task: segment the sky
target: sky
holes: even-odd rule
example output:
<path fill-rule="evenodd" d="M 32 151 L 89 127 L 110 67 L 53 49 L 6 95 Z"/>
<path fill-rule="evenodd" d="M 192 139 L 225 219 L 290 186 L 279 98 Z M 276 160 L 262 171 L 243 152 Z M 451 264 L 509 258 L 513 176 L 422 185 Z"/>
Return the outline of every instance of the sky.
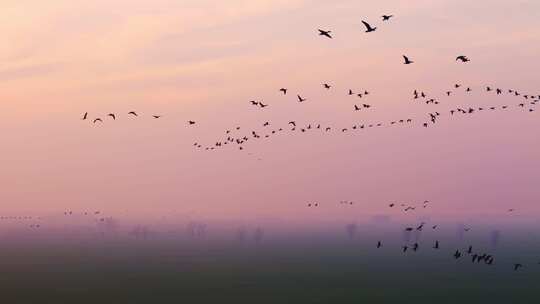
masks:
<path fill-rule="evenodd" d="M 469 1 L 461 0 L 369 1 L 239 0 L 221 1 L 125 0 L 65 1 L 5 0 L 0 3 L 1 33 L 4 43 L 0 44 L 0 129 L 2 133 L 0 183 L 0 207 L 5 214 L 62 212 L 66 210 L 100 210 L 140 219 L 150 215 L 173 214 L 189 218 L 262 219 L 275 218 L 297 220 L 362 217 L 385 213 L 399 218 L 403 213 L 386 209 L 389 202 L 434 202 L 433 215 L 466 220 L 504 213 L 509 207 L 518 210 L 518 217 L 537 217 L 540 211 L 538 181 L 540 174 L 539 110 L 530 114 L 516 108 L 518 100 L 505 94 L 499 97 L 484 92 L 485 85 L 539 95 L 540 42 L 540 3 L 536 1 Z M 285 127 L 290 119 L 304 125 L 319 123 L 337 128 L 406 118 L 414 119 L 414 126 L 376 129 L 360 133 L 283 133 L 270 139 L 247 143 L 244 151 L 228 148 L 210 152 L 194 149 L 193 142 L 210 145 L 238 126 L 242 135 L 258 129 L 264 135 L 263 123 L 269 121 L 272 128 Z M 451 118 L 447 114 L 452 107 L 510 105 L 512 110 Z M 441 101 L 438 106 L 415 103 L 411 97 L 415 88 Z M 456 92 L 451 99 L 443 96 L 456 82 L 472 88 L 472 93 Z M 445 113 L 431 128 L 420 127 L 430 111 Z M 371 92 L 365 100 L 351 99 L 346 93 L 349 88 Z M 100 126 L 80 119 L 84 113 L 106 120 Z M 378 26 L 376 33 L 364 34 L 361 19 Z M 373 104 L 370 111 L 353 112 L 353 103 Z M 332 40 L 317 35 L 317 28 L 333 30 Z M 340 200 L 355 201 L 354 210 L 339 208 Z M 271 105 L 263 110 L 248 104 L 254 99 Z M 454 60 L 457 55 L 467 55 L 472 61 L 461 65 Z M 322 203 L 319 210 L 306 210 L 307 201 Z M 401 62 L 405 53 L 416 63 L 406 66 Z M 391 21 L 383 24 L 380 15 L 395 14 Z M 111 112 L 119 117 L 114 122 L 104 118 Z M 281 86 L 290 89 L 287 96 L 279 95 Z M 333 88 L 326 92 L 320 84 L 331 83 Z M 138 111 L 139 118 L 128 117 L 128 111 Z M 296 94 L 309 100 L 298 104 Z M 198 123 L 188 127 L 188 119 Z M 150 115 L 163 115 L 155 121 Z"/>

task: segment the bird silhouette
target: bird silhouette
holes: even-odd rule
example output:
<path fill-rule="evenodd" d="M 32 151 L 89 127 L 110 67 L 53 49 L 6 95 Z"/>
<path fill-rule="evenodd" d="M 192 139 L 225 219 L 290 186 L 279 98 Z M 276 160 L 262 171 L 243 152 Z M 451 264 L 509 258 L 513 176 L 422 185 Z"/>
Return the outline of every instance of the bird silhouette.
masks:
<path fill-rule="evenodd" d="M 95 119 L 94 119 L 93 123 L 95 123 L 99 121 L 100 122 L 102 122 L 102 119 L 101 118 L 97 118 Z"/>
<path fill-rule="evenodd" d="M 108 116 L 112 117 L 114 121 L 116 118 L 115 114 L 111 113 L 106 116 Z"/>
<path fill-rule="evenodd" d="M 127 114 L 129 115 L 138 116 L 136 112 L 134 111 L 132 111 Z"/>
<path fill-rule="evenodd" d="M 518 263 L 514 264 L 514 271 L 516 271 L 521 267 L 523 267 L 523 265 Z"/>
<path fill-rule="evenodd" d="M 155 119 L 157 119 L 161 118 L 161 115 L 153 115 L 154 120 Z"/>
<path fill-rule="evenodd" d="M 84 114 L 82 120 L 86 120 L 88 116 L 88 112 L 84 112 L 86 113 Z"/>
<path fill-rule="evenodd" d="M 409 59 L 406 55 L 403 55 L 404 60 L 404 64 L 406 64 L 406 65 L 414 63 L 414 62 Z"/>
<path fill-rule="evenodd" d="M 376 27 L 372 27 L 371 25 L 366 22 L 362 20 L 361 22 L 363 23 L 366 28 L 366 33 L 372 32 L 376 30 Z"/>
<path fill-rule="evenodd" d="M 262 108 L 264 108 L 268 106 L 267 104 L 263 104 L 262 102 L 259 102 L 259 106 Z"/>
<path fill-rule="evenodd" d="M 197 122 L 193 121 L 189 120 L 191 121 L 188 121 L 189 126 L 190 125 L 193 125 Z"/>
<path fill-rule="evenodd" d="M 319 33 L 320 36 L 324 36 L 331 39 L 332 38 L 334 38 L 331 35 L 332 31 L 329 31 L 318 29 Z"/>
<path fill-rule="evenodd" d="M 302 96 L 298 95 L 297 94 L 298 102 L 302 102 L 306 101 L 306 99 L 301 97 Z"/>
<path fill-rule="evenodd" d="M 389 21 L 390 19 L 391 17 L 392 19 L 393 15 L 383 15 L 382 18 L 383 21 Z"/>
<path fill-rule="evenodd" d="M 332 87 L 328 84 L 324 83 L 323 86 L 325 89 L 329 89 Z"/>
<path fill-rule="evenodd" d="M 470 61 L 469 58 L 463 55 L 459 56 L 456 59 L 456 61 L 460 61 L 465 63 Z"/>
<path fill-rule="evenodd" d="M 285 96 L 287 92 L 287 89 L 285 88 L 281 88 L 280 90 Z"/>
<path fill-rule="evenodd" d="M 378 241 L 377 245 L 377 249 L 378 248 L 382 247 L 382 245 L 381 241 Z"/>

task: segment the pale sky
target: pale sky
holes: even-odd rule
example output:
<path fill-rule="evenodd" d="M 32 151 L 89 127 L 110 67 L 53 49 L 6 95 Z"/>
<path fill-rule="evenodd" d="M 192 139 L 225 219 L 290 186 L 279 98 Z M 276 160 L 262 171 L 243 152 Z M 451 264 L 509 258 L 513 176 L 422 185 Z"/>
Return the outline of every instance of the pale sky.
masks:
<path fill-rule="evenodd" d="M 354 215 L 383 213 L 389 201 L 438 201 L 440 214 L 499 213 L 513 206 L 529 214 L 538 214 L 540 153 L 538 137 L 540 109 L 530 114 L 515 108 L 520 100 L 506 95 L 497 98 L 484 92 L 485 85 L 540 95 L 538 76 L 540 47 L 540 1 L 434 1 L 315 1 L 287 0 L 175 1 L 171 0 L 17 1 L 5 0 L 0 4 L 1 34 L 5 43 L 0 44 L 0 104 L 2 139 L 0 204 L 6 212 L 53 212 L 66 209 L 99 209 L 136 214 L 173 212 L 223 218 L 352 216 L 331 206 L 315 214 L 305 214 L 305 202 L 318 201 L 329 206 L 348 199 L 359 203 Z M 415 120 L 415 127 L 377 129 L 353 134 L 287 133 L 247 145 L 244 152 L 232 148 L 207 153 L 193 148 L 193 142 L 212 144 L 225 135 L 225 130 L 240 126 L 247 136 L 268 120 L 274 128 L 285 127 L 288 121 L 346 127 L 356 123 L 385 122 L 409 117 Z M 509 104 L 512 110 L 455 118 L 448 117 L 448 109 L 458 106 L 497 106 Z M 417 88 L 442 101 L 438 106 L 414 103 L 410 95 Z M 446 114 L 437 125 L 425 130 L 419 126 L 433 110 Z M 471 94 L 458 93 L 450 100 L 443 96 L 457 82 L 474 89 Z M 352 100 L 346 93 L 349 88 L 371 91 L 369 98 Z M 85 111 L 106 121 L 100 126 L 79 119 Z M 352 110 L 353 103 L 370 103 L 374 109 L 358 113 Z M 361 19 L 378 26 L 376 33 L 365 34 Z M 333 40 L 317 36 L 317 28 L 333 30 Z M 248 104 L 253 98 L 271 105 L 263 110 Z M 457 55 L 467 55 L 472 61 L 466 64 L 455 63 Z M 395 17 L 384 25 L 379 16 L 393 13 Z M 402 65 L 403 53 L 416 62 L 409 66 Z M 104 118 L 111 111 L 119 116 L 116 122 Z M 295 99 L 297 93 L 309 99 L 300 105 Z M 125 114 L 136 110 L 141 116 L 135 120 Z M 285 98 L 277 90 L 286 86 L 290 93 Z M 325 91 L 320 84 L 332 83 L 332 90 Z M 187 126 L 188 119 L 198 121 L 194 127 Z M 150 119 L 153 114 L 164 115 L 160 120 Z"/>

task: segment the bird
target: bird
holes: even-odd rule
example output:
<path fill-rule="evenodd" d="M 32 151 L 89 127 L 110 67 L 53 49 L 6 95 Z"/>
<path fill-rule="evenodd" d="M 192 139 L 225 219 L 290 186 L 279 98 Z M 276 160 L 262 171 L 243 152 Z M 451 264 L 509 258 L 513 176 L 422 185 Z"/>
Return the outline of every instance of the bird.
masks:
<path fill-rule="evenodd" d="M 378 248 L 382 247 L 382 245 L 381 241 L 378 241 L 377 245 L 377 249 Z"/>
<path fill-rule="evenodd" d="M 371 25 L 366 22 L 362 20 L 361 22 L 363 23 L 366 28 L 366 33 L 372 32 L 376 30 L 376 27 L 372 27 Z"/>
<path fill-rule="evenodd" d="M 281 88 L 279 91 L 283 93 L 285 96 L 287 92 L 287 89 L 285 88 Z"/>
<path fill-rule="evenodd" d="M 358 111 L 362 109 L 356 105 L 354 105 L 355 112 L 356 111 Z"/>
<path fill-rule="evenodd" d="M 86 120 L 88 116 L 88 112 L 84 112 L 86 113 L 84 114 L 82 120 Z"/>
<path fill-rule="evenodd" d="M 102 119 L 101 118 L 97 118 L 95 119 L 94 119 L 93 123 L 95 123 L 99 121 L 100 122 L 102 122 Z"/>
<path fill-rule="evenodd" d="M 389 21 L 390 19 L 391 17 L 392 19 L 393 15 L 383 15 L 382 17 L 383 21 Z"/>
<path fill-rule="evenodd" d="M 461 61 L 465 63 L 470 61 L 470 60 L 467 56 L 461 55 L 462 56 L 458 56 L 456 59 L 456 61 Z"/>
<path fill-rule="evenodd" d="M 406 55 L 403 55 L 404 60 L 404 64 L 406 64 L 406 65 L 414 63 L 414 62 L 409 59 Z"/>
<path fill-rule="evenodd" d="M 301 97 L 300 95 L 297 95 L 298 101 L 301 102 L 306 101 L 306 99 Z"/>
<path fill-rule="evenodd" d="M 324 82 L 323 87 L 326 89 L 330 89 L 331 87 L 329 84 L 325 83 Z"/>
<path fill-rule="evenodd" d="M 189 125 L 193 125 L 197 122 L 193 121 L 190 121 L 192 120 L 188 121 Z"/>
<path fill-rule="evenodd" d="M 408 248 L 408 246 L 404 245 L 406 246 L 402 246 L 403 250 L 403 252 L 406 252 Z"/>
<path fill-rule="evenodd" d="M 296 125 L 295 121 L 291 121 L 287 123 L 290 124 L 294 126 L 295 128 L 296 126 Z"/>
<path fill-rule="evenodd" d="M 472 246 L 469 246 L 467 253 L 470 254 L 472 253 Z"/>
<path fill-rule="evenodd" d="M 256 105 L 260 104 L 256 101 L 253 100 L 249 102 L 251 103 L 251 104 L 256 106 Z"/>
<path fill-rule="evenodd" d="M 115 114 L 111 113 L 106 116 L 108 116 L 112 117 L 114 121 L 116 118 Z"/>
<path fill-rule="evenodd" d="M 456 252 L 454 254 L 454 258 L 457 259 L 461 257 L 461 252 L 458 251 L 460 250 L 456 250 Z"/>
<path fill-rule="evenodd" d="M 319 36 L 324 36 L 331 39 L 332 38 L 334 38 L 331 35 L 332 31 L 329 31 L 318 29 L 319 33 Z"/>
<path fill-rule="evenodd" d="M 516 271 L 521 267 L 523 267 L 523 265 L 518 263 L 514 264 L 514 271 Z"/>
<path fill-rule="evenodd" d="M 158 119 L 162 116 L 160 115 L 153 115 L 154 120 L 155 119 Z"/>
<path fill-rule="evenodd" d="M 127 114 L 129 115 L 138 116 L 136 112 L 134 111 L 132 111 Z"/>
<path fill-rule="evenodd" d="M 396 204 L 392 203 L 388 206 L 390 207 L 394 207 L 395 205 Z"/>
<path fill-rule="evenodd" d="M 418 243 L 414 243 L 413 247 L 413 251 L 417 251 L 419 246 L 419 244 Z"/>
<path fill-rule="evenodd" d="M 259 106 L 262 108 L 264 108 L 268 106 L 266 103 L 266 105 L 261 102 L 259 102 Z"/>

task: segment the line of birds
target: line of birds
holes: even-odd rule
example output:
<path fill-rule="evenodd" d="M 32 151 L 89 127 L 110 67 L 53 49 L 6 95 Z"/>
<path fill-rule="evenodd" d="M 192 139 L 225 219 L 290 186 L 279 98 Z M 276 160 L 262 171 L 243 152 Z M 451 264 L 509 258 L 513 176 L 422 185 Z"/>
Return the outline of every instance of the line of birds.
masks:
<path fill-rule="evenodd" d="M 240 151 L 244 149 L 243 145 L 251 139 L 269 138 L 271 136 L 283 132 L 285 129 L 281 127 L 262 135 L 256 130 L 251 131 L 251 134 L 246 134 L 236 137 L 232 135 L 230 130 L 226 131 L 227 137 L 217 141 L 212 145 L 206 146 L 204 150 L 214 150 L 219 147 L 223 147 L 229 144 L 236 144 Z M 344 128 L 338 128 L 342 133 L 351 130 L 359 130 L 376 127 L 399 125 L 400 124 L 408 124 L 414 121 L 410 118 L 405 119 L 401 119 L 383 123 L 363 124 L 359 124 Z M 507 104 L 499 107 L 494 106 L 484 107 L 468 107 L 465 109 L 459 107 L 448 111 L 452 117 L 455 113 L 465 114 L 471 114 L 480 111 L 489 110 L 491 111 L 499 109 L 505 110 L 510 108 Z M 291 127 L 290 131 L 295 131 L 298 129 L 303 133 L 312 130 L 323 130 L 327 133 L 336 128 L 329 126 L 323 126 L 319 123 L 311 124 L 297 128 L 297 121 L 291 121 L 287 124 Z M 434 98 L 428 99 L 428 96 L 422 91 L 415 90 L 413 93 L 413 99 L 427 99 L 427 103 L 439 104 Z M 526 94 L 522 97 L 528 100 L 528 105 L 537 105 L 540 100 L 540 95 L 534 95 Z M 433 125 L 437 120 L 442 114 L 438 110 L 432 113 L 428 113 L 429 120 Z M 498 88 L 495 90 L 488 86 L 486 92 L 495 91 L 499 96 L 503 90 Z M 514 96 L 522 96 L 515 90 L 511 89 L 507 91 Z M 201 144 L 197 142 L 193 145 L 197 148 L 204 148 Z M 516 106 L 524 108 L 526 104 L 523 101 Z M 263 122 L 263 127 L 269 127 L 271 122 Z M 429 127 L 429 122 L 423 122 L 422 127 Z M 463 85 L 457 84 L 453 88 L 459 88 Z M 467 87 L 466 92 L 472 91 L 471 87 Z M 371 106 L 366 104 L 361 107 L 369 108 Z M 532 112 L 535 110 L 531 107 L 527 112 Z M 361 109 L 356 104 L 355 110 Z M 365 90 L 364 95 L 370 93 Z M 327 83 L 325 87 L 331 87 Z M 351 89 L 349 95 L 353 94 Z M 238 126 L 237 130 L 241 130 Z"/>
<path fill-rule="evenodd" d="M 106 117 L 110 117 L 114 122 L 117 118 L 117 114 L 113 113 L 110 113 L 106 115 Z M 99 117 L 92 119 L 93 124 L 94 123 L 103 123 L 103 119 Z M 138 113 L 134 111 L 131 111 L 126 114 L 135 117 L 139 117 Z M 82 117 L 81 120 L 88 120 L 89 118 L 89 113 L 85 112 Z M 154 119 L 158 119 L 162 117 L 162 115 L 152 115 L 153 120 Z M 197 122 L 190 120 L 188 122 L 189 125 L 193 125 Z"/>

